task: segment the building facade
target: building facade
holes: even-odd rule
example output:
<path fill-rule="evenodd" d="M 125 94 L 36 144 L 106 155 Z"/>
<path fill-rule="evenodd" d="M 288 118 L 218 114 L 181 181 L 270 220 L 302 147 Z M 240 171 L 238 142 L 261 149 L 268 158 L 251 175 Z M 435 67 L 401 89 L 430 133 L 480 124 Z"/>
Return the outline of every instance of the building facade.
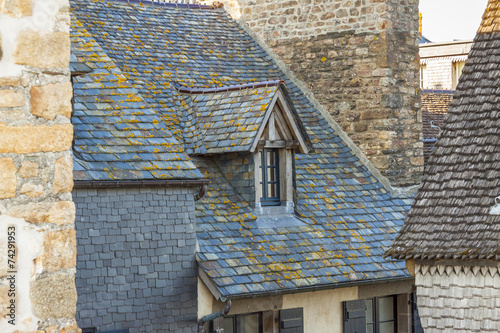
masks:
<path fill-rule="evenodd" d="M 453 41 L 455 42 L 437 43 L 428 43 L 420 44 L 419 50 L 420 60 L 420 86 L 422 89 L 439 90 L 455 90 L 472 46 L 474 41 Z"/>

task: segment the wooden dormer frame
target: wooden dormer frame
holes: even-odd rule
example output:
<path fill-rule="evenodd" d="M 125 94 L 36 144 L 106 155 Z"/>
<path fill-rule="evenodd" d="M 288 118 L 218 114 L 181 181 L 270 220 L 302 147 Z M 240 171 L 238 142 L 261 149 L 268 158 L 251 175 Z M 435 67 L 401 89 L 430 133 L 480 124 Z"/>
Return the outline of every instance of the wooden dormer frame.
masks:
<path fill-rule="evenodd" d="M 269 105 L 251 148 L 250 152 L 254 154 L 255 185 L 255 202 L 258 214 L 267 214 L 271 212 L 275 214 L 281 214 L 285 213 L 290 214 L 294 212 L 294 152 L 307 153 L 310 151 L 307 140 L 300 128 L 301 124 L 297 120 L 297 116 L 296 112 L 289 103 L 285 91 L 280 87 Z M 276 179 L 278 186 L 277 191 L 279 199 L 266 195 L 268 188 L 268 170 L 267 159 L 262 155 L 270 152 L 268 150 L 272 150 L 278 153 L 278 161 L 275 165 L 268 168 L 276 168 L 278 172 Z"/>
<path fill-rule="evenodd" d="M 250 152 L 254 153 L 257 148 L 276 148 L 299 149 L 300 152 L 306 154 L 309 152 L 309 148 L 306 143 L 306 140 L 303 136 L 281 89 L 280 87 L 275 95 L 268 108 L 252 145 L 250 148 Z M 275 134 L 276 132 L 276 126 L 283 136 L 287 136 L 285 140 L 276 140 Z M 261 140 L 265 130 L 269 126 L 270 136 L 269 140 Z"/>

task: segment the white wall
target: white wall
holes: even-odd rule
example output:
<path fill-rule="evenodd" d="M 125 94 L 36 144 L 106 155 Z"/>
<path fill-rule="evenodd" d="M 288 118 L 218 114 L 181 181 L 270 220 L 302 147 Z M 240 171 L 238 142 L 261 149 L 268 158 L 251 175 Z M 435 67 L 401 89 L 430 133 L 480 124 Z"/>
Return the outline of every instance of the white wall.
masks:
<path fill-rule="evenodd" d="M 426 333 L 441 332 L 452 332 L 457 333 L 464 332 L 500 332 L 500 275 L 498 267 L 474 266 L 416 265 L 415 270 L 419 313 L 422 325 Z"/>

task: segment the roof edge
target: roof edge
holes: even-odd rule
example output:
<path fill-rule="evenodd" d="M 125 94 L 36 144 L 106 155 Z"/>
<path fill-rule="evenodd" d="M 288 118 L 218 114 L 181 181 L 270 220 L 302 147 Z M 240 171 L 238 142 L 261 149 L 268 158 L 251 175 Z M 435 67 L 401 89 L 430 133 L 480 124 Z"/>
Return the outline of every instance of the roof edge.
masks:
<path fill-rule="evenodd" d="M 285 289 L 274 291 L 253 292 L 244 294 L 230 295 L 221 295 L 219 299 L 224 301 L 229 299 L 233 300 L 238 299 L 250 298 L 268 296 L 273 296 L 306 292 L 312 292 L 331 289 L 336 289 L 354 287 L 376 284 L 395 282 L 406 281 L 414 280 L 414 277 L 410 275 L 404 276 L 376 279 L 370 279 L 361 281 L 353 282 L 352 281 L 348 282 L 337 283 L 316 285 L 314 286 L 307 286 Z"/>
<path fill-rule="evenodd" d="M 210 94 L 223 92 L 244 90 L 245 89 L 254 89 L 264 87 L 278 86 L 281 84 L 286 85 L 285 80 L 275 80 L 271 81 L 265 81 L 259 82 L 240 85 L 234 85 L 212 88 L 206 87 L 208 88 L 193 88 L 182 85 L 177 82 L 174 82 L 173 85 L 176 90 L 181 93 L 192 94 Z"/>
<path fill-rule="evenodd" d="M 384 253 L 384 258 L 389 257 L 396 260 L 429 260 L 433 261 L 442 260 L 460 260 L 464 261 L 485 260 L 489 260 L 500 261 L 500 253 L 494 252 L 490 252 L 480 253 L 476 252 L 468 253 L 440 253 L 438 254 L 430 252 L 411 252 L 409 253 L 403 249 L 399 249 L 392 247 Z"/>
<path fill-rule="evenodd" d="M 166 7 L 184 8 L 193 9 L 218 9 L 223 7 L 223 3 L 216 3 L 213 5 L 189 4 L 183 3 L 159 2 L 159 1 L 146 0 L 105 0 L 111 2 L 122 2 L 130 4 L 151 5 L 155 6 Z"/>
<path fill-rule="evenodd" d="M 98 188 L 121 187 L 134 187 L 167 186 L 200 186 L 209 184 L 211 182 L 208 180 L 194 179 L 193 180 L 171 179 L 160 179 L 156 180 L 120 180 L 108 181 L 86 180 L 74 180 L 74 188 Z"/>

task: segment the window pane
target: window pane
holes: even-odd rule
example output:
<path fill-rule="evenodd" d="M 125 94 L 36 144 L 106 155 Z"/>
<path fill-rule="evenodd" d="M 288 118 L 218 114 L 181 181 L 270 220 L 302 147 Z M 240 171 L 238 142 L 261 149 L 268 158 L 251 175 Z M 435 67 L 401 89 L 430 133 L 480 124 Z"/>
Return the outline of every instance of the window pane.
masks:
<path fill-rule="evenodd" d="M 383 298 L 379 298 L 378 301 L 378 318 L 379 322 L 393 320 L 394 318 L 394 298 L 392 297 L 385 297 Z"/>
<path fill-rule="evenodd" d="M 276 157 L 276 155 L 274 150 L 270 150 L 269 152 L 268 150 L 268 165 L 273 166 L 277 165 L 276 164 L 275 155 Z"/>
<path fill-rule="evenodd" d="M 224 333 L 234 333 L 234 318 L 232 317 L 227 317 L 223 319 L 222 326 Z"/>
<path fill-rule="evenodd" d="M 276 184 L 268 184 L 268 196 L 269 198 L 273 198 L 277 197 L 276 188 Z"/>
<path fill-rule="evenodd" d="M 267 169 L 268 171 L 268 179 L 266 180 L 270 181 L 274 181 L 272 182 L 276 181 L 276 176 L 275 178 L 276 171 L 275 173 L 275 168 L 269 168 Z"/>
<path fill-rule="evenodd" d="M 237 332 L 240 333 L 259 333 L 259 314 L 249 314 L 251 315 L 238 316 L 238 327 Z"/>
<path fill-rule="evenodd" d="M 380 333 L 394 333 L 394 322 L 392 321 L 388 322 L 385 322 L 380 324 Z"/>
<path fill-rule="evenodd" d="M 368 323 L 372 323 L 374 322 L 373 317 L 373 300 L 369 299 L 370 300 L 366 300 L 366 322 Z"/>

